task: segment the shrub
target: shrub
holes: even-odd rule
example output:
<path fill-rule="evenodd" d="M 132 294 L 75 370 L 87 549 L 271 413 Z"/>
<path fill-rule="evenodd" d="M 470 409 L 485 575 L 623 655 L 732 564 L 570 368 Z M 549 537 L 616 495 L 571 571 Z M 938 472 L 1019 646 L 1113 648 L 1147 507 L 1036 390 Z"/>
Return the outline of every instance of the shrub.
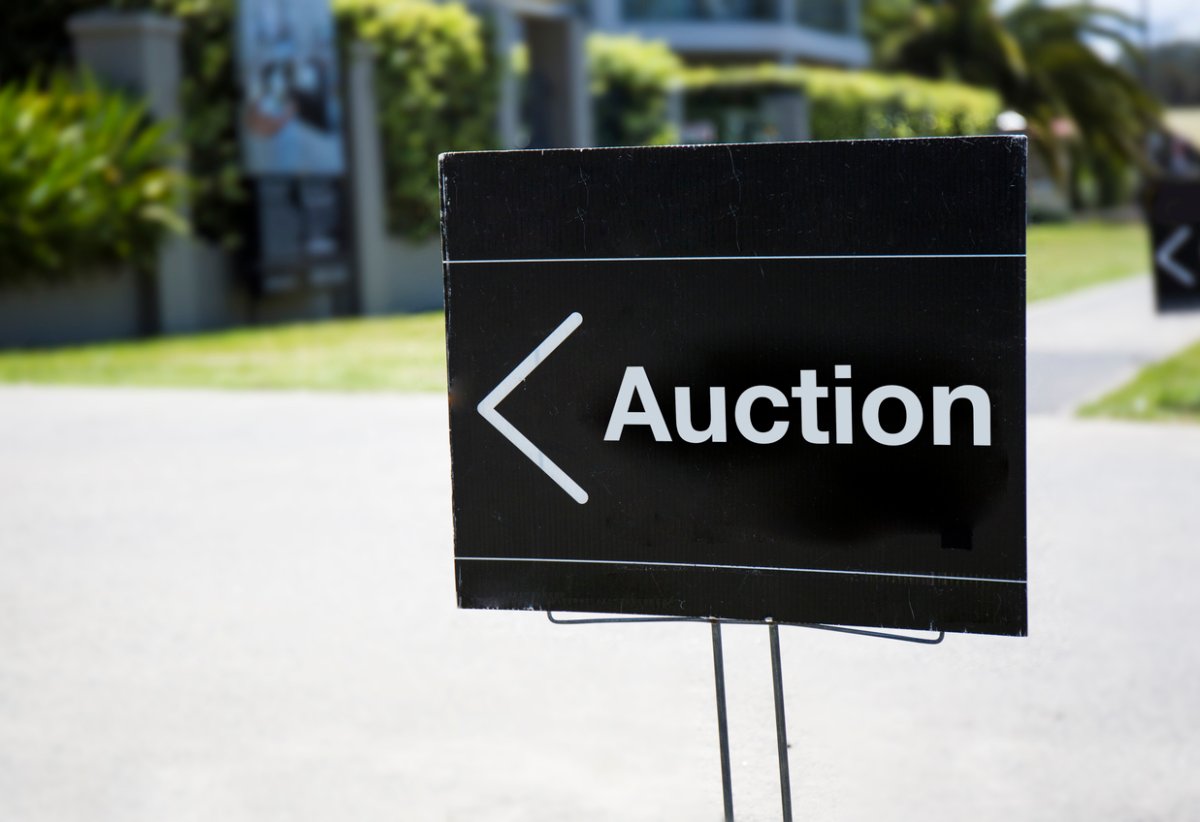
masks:
<path fill-rule="evenodd" d="M 175 207 L 181 195 L 183 176 L 171 168 L 175 150 L 165 125 L 150 123 L 143 104 L 103 90 L 90 80 L 75 81 L 56 73 L 45 85 L 32 79 L 0 87 L 0 260 L 0 284 L 35 281 L 55 282 L 92 273 L 104 265 L 129 264 L 148 272 L 164 230 L 184 227 Z"/>
<path fill-rule="evenodd" d="M 454 3 L 437 5 L 419 0 L 333 0 L 346 47 L 351 40 L 362 40 L 376 49 L 376 87 L 385 158 L 389 228 L 395 233 L 417 240 L 437 234 L 439 217 L 436 158 L 443 151 L 494 148 L 498 74 L 483 22 L 464 7 Z"/>
<path fill-rule="evenodd" d="M 680 82 L 683 69 L 681 60 L 662 42 L 641 40 L 634 36 L 617 36 L 594 34 L 587 39 L 587 54 L 591 96 L 594 102 L 595 138 L 598 145 L 656 145 L 677 142 L 678 135 L 670 117 L 670 95 Z"/>
<path fill-rule="evenodd" d="M 994 131 L 996 116 L 1002 111 L 999 97 L 990 91 L 955 83 L 925 80 L 905 75 L 892 75 L 795 66 L 764 65 L 750 68 L 699 68 L 688 71 L 684 80 L 691 100 L 752 95 L 774 90 L 796 90 L 804 92 L 809 100 L 812 135 L 813 139 L 840 139 L 970 135 Z"/>

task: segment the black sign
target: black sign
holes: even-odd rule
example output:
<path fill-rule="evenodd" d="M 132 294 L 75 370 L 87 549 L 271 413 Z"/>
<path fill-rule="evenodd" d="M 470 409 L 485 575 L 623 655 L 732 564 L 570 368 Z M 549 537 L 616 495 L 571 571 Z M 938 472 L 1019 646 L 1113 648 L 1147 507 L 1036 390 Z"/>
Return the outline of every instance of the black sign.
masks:
<path fill-rule="evenodd" d="M 453 154 L 441 161 L 457 587 L 460 607 L 684 615 L 1012 634 L 1026 631 L 1024 318 L 1025 138 L 986 138 Z"/>
<path fill-rule="evenodd" d="M 1155 183 L 1150 208 L 1150 224 L 1157 304 L 1160 311 L 1200 308 L 1200 180 L 1163 180 Z"/>

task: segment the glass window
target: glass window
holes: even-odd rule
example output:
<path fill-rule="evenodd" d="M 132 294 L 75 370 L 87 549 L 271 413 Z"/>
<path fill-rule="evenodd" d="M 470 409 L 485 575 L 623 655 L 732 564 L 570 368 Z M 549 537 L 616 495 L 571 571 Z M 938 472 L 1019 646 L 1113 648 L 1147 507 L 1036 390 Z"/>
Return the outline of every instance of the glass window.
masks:
<path fill-rule="evenodd" d="M 623 0 L 623 14 L 625 19 L 635 21 L 683 21 L 706 20 L 778 20 L 778 0 Z"/>
<path fill-rule="evenodd" d="M 847 33 L 850 27 L 849 10 L 846 0 L 795 0 L 797 8 L 797 22 L 804 27 L 839 33 Z"/>

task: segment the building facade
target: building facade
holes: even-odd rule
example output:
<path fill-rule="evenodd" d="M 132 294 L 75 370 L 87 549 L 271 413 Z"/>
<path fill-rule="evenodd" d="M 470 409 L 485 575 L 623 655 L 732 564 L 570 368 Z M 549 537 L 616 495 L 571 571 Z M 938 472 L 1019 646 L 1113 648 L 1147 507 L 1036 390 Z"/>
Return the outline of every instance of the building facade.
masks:
<path fill-rule="evenodd" d="M 662 40 L 689 62 L 756 62 L 807 63 L 846 67 L 864 67 L 870 60 L 869 47 L 862 35 L 859 0 L 589 0 L 589 18 L 595 31 L 635 34 L 643 38 Z"/>

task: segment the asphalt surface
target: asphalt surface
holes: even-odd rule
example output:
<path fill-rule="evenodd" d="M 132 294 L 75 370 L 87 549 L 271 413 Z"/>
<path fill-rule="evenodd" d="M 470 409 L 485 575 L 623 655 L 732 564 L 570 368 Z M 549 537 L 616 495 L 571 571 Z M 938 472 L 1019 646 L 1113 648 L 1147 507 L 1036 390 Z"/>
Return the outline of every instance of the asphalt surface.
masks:
<path fill-rule="evenodd" d="M 1037 302 L 1027 311 L 1028 361 L 1028 407 L 1031 414 L 1069 414 L 1084 400 L 1093 399 L 1136 374 L 1144 365 L 1157 361 L 1200 338 L 1200 312 L 1155 314 L 1151 278 L 1140 276 L 1058 298 Z"/>
<path fill-rule="evenodd" d="M 444 399 L 431 397 L 4 388 L 0 394 L 0 819 L 24 822 L 179 820 L 719 820 L 721 813 L 709 632 L 704 625 L 555 627 L 536 613 L 460 612 L 454 606 Z M 1193 521 L 1200 476 L 1200 428 L 1080 421 L 1062 416 L 1057 400 L 1030 419 L 1030 638 L 956 637 L 930 648 L 784 628 L 783 655 L 797 820 L 1194 820 L 1200 818 L 1200 658 L 1195 583 L 1200 571 Z M 767 633 L 763 627 L 725 628 L 737 819 L 779 819 Z M 1039 401 L 1038 378 L 1060 387 L 1074 368 L 1050 369 L 1099 350 L 1066 330 L 1081 303 L 1066 299 L 1030 311 L 1031 405 Z M 1109 347 L 1124 362 L 1145 352 Z M 1122 377 L 1114 367 L 1086 387 Z"/>

